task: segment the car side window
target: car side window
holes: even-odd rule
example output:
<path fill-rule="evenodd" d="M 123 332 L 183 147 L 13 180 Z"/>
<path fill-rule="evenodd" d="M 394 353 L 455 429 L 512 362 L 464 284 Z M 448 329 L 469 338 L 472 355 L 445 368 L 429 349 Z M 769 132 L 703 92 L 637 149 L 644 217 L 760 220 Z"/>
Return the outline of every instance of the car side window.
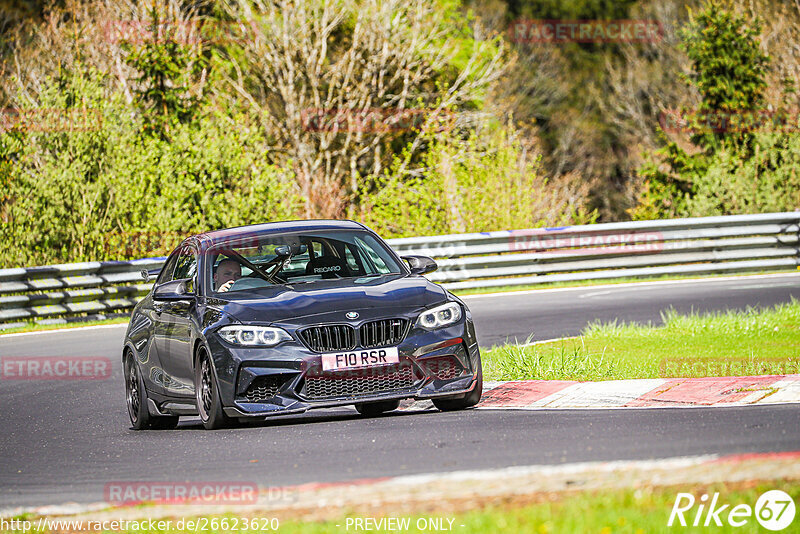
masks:
<path fill-rule="evenodd" d="M 363 262 L 361 259 L 361 255 L 358 248 L 354 245 L 345 242 L 344 249 L 344 257 L 350 271 L 355 276 L 359 276 L 365 274 L 365 270 L 363 267 Z"/>
<path fill-rule="evenodd" d="M 386 264 L 384 260 L 373 247 L 368 244 L 357 237 L 354 240 L 361 251 L 366 252 L 367 259 L 372 265 L 374 269 L 373 272 L 386 273 L 391 272 L 391 270 Z"/>
<path fill-rule="evenodd" d="M 162 268 L 162 269 L 155 284 L 159 285 L 165 283 L 173 279 L 173 274 L 177 260 L 179 256 L 179 251 L 174 251 L 169 257 Z"/>
<path fill-rule="evenodd" d="M 178 257 L 174 273 L 173 280 L 192 278 L 196 275 L 197 269 L 197 256 L 194 250 L 189 247 L 184 247 Z"/>
<path fill-rule="evenodd" d="M 345 251 L 344 255 L 348 266 L 350 268 L 351 272 L 355 272 L 359 271 L 359 266 L 352 252 L 349 247 L 345 247 Z"/>

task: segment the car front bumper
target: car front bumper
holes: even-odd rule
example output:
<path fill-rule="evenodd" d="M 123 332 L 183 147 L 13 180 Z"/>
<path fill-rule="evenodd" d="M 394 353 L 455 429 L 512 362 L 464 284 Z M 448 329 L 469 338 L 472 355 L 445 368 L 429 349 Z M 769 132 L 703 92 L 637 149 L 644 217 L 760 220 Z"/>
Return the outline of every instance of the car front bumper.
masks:
<path fill-rule="evenodd" d="M 455 325 L 430 332 L 412 327 L 402 342 L 398 344 L 399 363 L 334 371 L 321 371 L 321 354 L 310 350 L 300 342 L 286 343 L 272 349 L 231 347 L 215 337 L 208 340 L 214 360 L 225 415 L 240 418 L 257 418 L 301 413 L 311 409 L 402 399 L 431 399 L 439 397 L 456 398 L 463 397 L 475 388 L 480 355 L 471 320 L 463 319 Z"/>

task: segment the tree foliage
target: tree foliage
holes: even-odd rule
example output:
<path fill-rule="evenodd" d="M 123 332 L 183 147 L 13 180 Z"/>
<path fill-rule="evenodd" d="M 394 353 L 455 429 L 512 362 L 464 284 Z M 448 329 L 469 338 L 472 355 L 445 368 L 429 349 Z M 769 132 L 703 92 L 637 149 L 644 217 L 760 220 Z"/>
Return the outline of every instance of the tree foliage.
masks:
<path fill-rule="evenodd" d="M 276 159 L 283 165 L 291 165 L 300 180 L 306 200 L 306 216 L 340 216 L 346 212 L 346 206 L 372 192 L 370 176 L 379 175 L 398 152 L 405 149 L 413 161 L 423 148 L 422 135 L 444 115 L 480 109 L 483 94 L 504 68 L 502 40 L 480 35 L 478 28 L 470 29 L 467 18 L 453 9 L 453 2 L 431 2 L 427 0 L 287 1 L 240 0 L 231 17 L 250 21 L 254 38 L 243 42 L 242 54 L 249 71 L 243 72 L 238 62 L 229 82 L 260 117 L 265 131 L 276 142 Z"/>
<path fill-rule="evenodd" d="M 229 116 L 216 116 L 212 110 L 190 123 L 173 122 L 167 138 L 143 130 L 144 118 L 119 94 L 106 94 L 101 73 L 78 66 L 63 79 L 49 81 L 39 96 L 37 108 L 88 113 L 101 119 L 78 129 L 69 123 L 62 131 L 17 130 L 0 136 L 0 159 L 14 161 L 5 178 L 9 186 L 0 229 L 0 253 L 11 266 L 100 259 L 125 259 L 166 254 L 186 235 L 215 228 L 246 224 L 254 220 L 288 219 L 298 212 L 299 200 L 292 176 L 266 161 L 263 135 L 256 126 Z"/>
<path fill-rule="evenodd" d="M 540 174 L 540 158 L 525 145 L 512 127 L 491 123 L 473 131 L 465 141 L 429 135 L 430 147 L 421 163 L 423 172 L 409 177 L 403 164 L 403 157 L 398 157 L 379 179 L 380 189 L 363 208 L 360 218 L 370 226 L 386 234 L 404 236 L 489 231 L 507 228 L 529 228 L 548 225 L 580 224 L 594 221 L 597 214 L 588 210 L 586 204 L 587 184 L 571 175 L 552 182 Z"/>
<path fill-rule="evenodd" d="M 45 10 L 43 21 L 30 19 L 11 32 L 10 55 L 5 56 L 0 87 L 0 106 L 23 110 L 56 110 L 61 114 L 88 113 L 102 119 L 88 128 L 57 128 L 21 123 L 0 134 L 2 254 L 8 265 L 24 265 L 92 259 L 122 259 L 167 253 L 185 234 L 222 227 L 298 217 L 356 217 L 375 221 L 390 236 L 455 228 L 502 227 L 513 222 L 527 226 L 582 217 L 584 190 L 576 185 L 557 190 L 566 197 L 534 190 L 548 183 L 527 166 L 535 157 L 520 152 L 510 137 L 477 135 L 492 87 L 510 60 L 502 36 L 487 31 L 457 0 L 313 0 L 306 2 L 246 0 L 231 2 L 166 0 L 162 2 L 66 0 Z M 445 159 L 453 159 L 458 184 L 447 182 L 446 195 L 465 194 L 458 221 L 443 223 L 429 206 L 436 197 Z M 494 205 L 477 197 L 489 187 L 503 186 L 509 202 Z M 384 198 L 402 196 L 404 205 L 388 209 Z M 405 213 L 428 213 L 429 223 L 405 218 Z M 413 196 L 418 184 L 433 196 Z"/>
<path fill-rule="evenodd" d="M 639 171 L 645 182 L 639 205 L 632 213 L 636 219 L 745 213 L 774 209 L 794 209 L 800 190 L 791 167 L 797 164 L 796 141 L 796 116 L 787 115 L 787 121 L 777 123 L 770 119 L 776 115 L 765 108 L 769 57 L 761 50 L 759 21 L 734 12 L 729 5 L 720 0 L 708 0 L 681 33 L 683 46 L 691 63 L 691 74 L 685 78 L 698 92 L 700 99 L 697 108 L 680 110 L 681 130 L 689 134 L 687 140 L 669 140 L 664 147 L 653 153 Z M 784 116 L 784 110 L 777 110 L 777 116 Z"/>
<path fill-rule="evenodd" d="M 283 218 L 344 216 L 364 220 L 388 236 L 492 230 L 602 220 L 752 212 L 797 207 L 797 81 L 800 71 L 800 6 L 768 0 L 576 0 L 529 2 L 510 0 L 197 0 L 60 0 L 0 18 L 0 248 L 8 265 L 161 255 L 189 232 Z M 540 43 L 514 41 L 508 25 L 519 19 L 609 20 L 630 19 L 656 20 L 664 35 L 644 42 Z M 687 122 L 676 131 L 657 127 L 665 111 L 677 109 Z"/>

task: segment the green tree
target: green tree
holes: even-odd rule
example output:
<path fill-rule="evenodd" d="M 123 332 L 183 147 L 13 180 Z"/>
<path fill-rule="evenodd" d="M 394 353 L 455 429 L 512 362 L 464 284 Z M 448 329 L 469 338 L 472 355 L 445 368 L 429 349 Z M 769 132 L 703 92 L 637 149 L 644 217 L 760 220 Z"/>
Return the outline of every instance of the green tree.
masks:
<path fill-rule="evenodd" d="M 46 259 L 58 260 L 85 259 L 91 255 L 93 244 L 101 240 L 108 225 L 109 205 L 115 201 L 115 192 L 105 178 L 105 173 L 114 157 L 115 136 L 107 134 L 102 119 L 115 104 L 115 99 L 106 98 L 102 86 L 103 75 L 84 65 L 76 64 L 70 69 L 64 69 L 56 79 L 45 80 L 38 101 L 20 105 L 20 120 L 12 131 L 0 135 L 0 144 L 7 156 L 13 154 L 13 161 L 8 179 L 7 202 L 2 222 L 0 251 L 5 261 L 15 264 Z"/>
<path fill-rule="evenodd" d="M 102 74 L 90 69 L 78 69 L 64 79 L 46 81 L 39 101 L 26 106 L 31 109 L 62 110 L 64 117 L 79 117 L 83 111 L 101 120 L 71 129 L 69 124 L 54 129 L 47 124 L 22 125 L 14 131 L 0 134 L 0 163 L 11 160 L 12 166 L 0 165 L 0 175 L 10 187 L 4 194 L 0 223 L 0 253 L 4 267 L 106 259 L 129 259 L 166 254 L 186 235 L 206 230 L 296 217 L 300 208 L 292 176 L 269 162 L 268 144 L 256 126 L 248 118 L 199 110 L 196 121 L 172 124 L 169 139 L 142 132 L 142 118 L 120 93 L 105 93 Z"/>
<path fill-rule="evenodd" d="M 691 150 L 684 149 L 678 142 L 668 141 L 663 148 L 648 156 L 646 163 L 638 170 L 645 183 L 639 206 L 631 212 L 635 219 L 646 219 L 709 214 L 709 198 L 741 195 L 733 184 L 740 182 L 732 177 L 720 180 L 721 165 L 733 173 L 738 172 L 738 166 L 730 166 L 731 157 L 742 164 L 755 156 L 755 134 L 761 125 L 752 119 L 759 117 L 765 103 L 766 76 L 770 58 L 759 49 L 760 20 L 749 21 L 745 16 L 734 13 L 730 5 L 720 0 L 708 0 L 697 14 L 691 13 L 689 25 L 681 31 L 682 43 L 692 65 L 692 73 L 686 81 L 697 89 L 702 99 L 696 110 L 682 110 L 681 115 L 690 133 Z M 759 210 L 759 203 L 720 200 L 711 212 L 717 214 L 741 212 L 741 206 L 748 205 L 748 211 Z M 706 199 L 700 205 L 692 200 L 696 198 Z M 758 189 L 758 184 L 753 184 L 752 190 Z M 711 174 L 717 178 L 709 180 Z"/>
<path fill-rule="evenodd" d="M 759 39 L 761 24 L 760 20 L 748 21 L 744 15 L 736 15 L 722 0 L 710 0 L 696 16 L 691 16 L 689 26 L 682 31 L 683 45 L 693 67 L 689 82 L 696 87 L 701 96 L 701 101 L 697 111 L 698 131 L 692 137 L 692 142 L 708 153 L 726 144 L 740 143 L 749 137 L 749 132 L 739 128 L 751 112 L 761 109 L 764 104 L 764 92 L 767 86 L 766 77 L 770 58 L 761 51 Z M 720 128 L 703 127 L 719 123 Z"/>
<path fill-rule="evenodd" d="M 540 156 L 530 154 L 513 127 L 490 123 L 470 133 L 466 139 L 432 133 L 428 134 L 429 149 L 424 155 L 421 174 L 404 172 L 403 157 L 399 157 L 376 181 L 380 188 L 362 206 L 361 220 L 383 235 L 398 237 L 487 231 L 589 223 L 595 221 L 596 213 L 586 208 L 586 182 L 568 178 L 550 181 L 539 173 Z"/>
<path fill-rule="evenodd" d="M 198 46 L 194 46 L 180 41 L 184 24 L 178 21 L 163 18 L 155 4 L 150 10 L 149 35 L 140 43 L 125 43 L 128 51 L 125 62 L 140 73 L 135 91 L 137 104 L 145 120 L 145 127 L 158 134 L 167 135 L 175 124 L 188 122 L 194 119 L 201 102 L 200 98 L 192 93 L 192 86 L 207 63 Z"/>

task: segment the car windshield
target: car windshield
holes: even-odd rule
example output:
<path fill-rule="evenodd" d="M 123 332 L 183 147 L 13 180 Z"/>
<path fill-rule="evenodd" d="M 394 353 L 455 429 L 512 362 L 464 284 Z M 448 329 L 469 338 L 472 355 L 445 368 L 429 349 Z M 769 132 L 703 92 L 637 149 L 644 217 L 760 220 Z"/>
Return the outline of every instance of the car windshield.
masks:
<path fill-rule="evenodd" d="M 402 268 L 384 244 L 369 232 L 359 231 L 336 230 L 286 234 L 253 234 L 233 237 L 210 248 L 211 289 L 216 292 L 225 292 L 257 288 L 277 284 L 312 283 L 323 280 L 403 273 Z"/>

